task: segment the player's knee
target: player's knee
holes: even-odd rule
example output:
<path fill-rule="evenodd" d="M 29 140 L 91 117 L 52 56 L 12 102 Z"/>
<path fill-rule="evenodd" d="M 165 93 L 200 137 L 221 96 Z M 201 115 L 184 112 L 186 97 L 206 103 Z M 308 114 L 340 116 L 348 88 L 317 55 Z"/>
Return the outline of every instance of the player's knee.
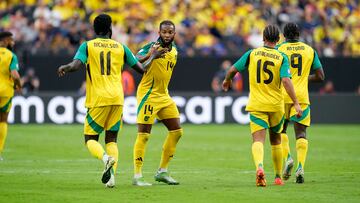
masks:
<path fill-rule="evenodd" d="M 117 137 L 118 131 L 106 131 L 105 140 L 106 145 L 107 143 L 114 142 L 116 143 L 117 141 Z"/>
<path fill-rule="evenodd" d="M 84 137 L 85 141 L 85 145 L 89 140 L 93 140 L 98 141 L 99 135 L 86 135 Z"/>

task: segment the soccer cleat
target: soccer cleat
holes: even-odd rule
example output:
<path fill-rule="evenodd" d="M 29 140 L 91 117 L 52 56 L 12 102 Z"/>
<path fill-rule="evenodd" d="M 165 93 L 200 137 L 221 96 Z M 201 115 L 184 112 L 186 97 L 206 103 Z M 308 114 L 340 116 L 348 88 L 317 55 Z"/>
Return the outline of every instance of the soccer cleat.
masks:
<path fill-rule="evenodd" d="M 110 180 L 111 176 L 111 168 L 112 170 L 114 163 L 115 165 L 115 159 L 113 157 L 109 156 L 108 159 L 105 164 L 105 168 L 103 172 L 102 179 L 102 183 L 106 183 Z"/>
<path fill-rule="evenodd" d="M 276 185 L 284 185 L 284 184 L 281 178 L 280 177 L 276 177 L 274 183 Z"/>
<path fill-rule="evenodd" d="M 108 188 L 113 188 L 115 185 L 115 177 L 113 169 L 111 169 L 111 175 L 109 181 L 104 185 Z"/>
<path fill-rule="evenodd" d="M 170 176 L 169 175 L 167 172 L 157 172 L 155 176 L 154 175 L 155 181 L 156 181 L 165 183 L 169 185 L 179 185 L 179 182 L 178 182 Z"/>
<path fill-rule="evenodd" d="M 283 169 L 283 174 L 282 176 L 284 180 L 288 180 L 290 178 L 292 169 L 294 165 L 294 162 L 292 158 L 290 157 L 286 160 L 284 170 Z"/>
<path fill-rule="evenodd" d="M 304 172 L 302 168 L 298 168 L 296 172 L 296 183 L 300 183 L 298 184 L 304 183 Z"/>
<path fill-rule="evenodd" d="M 266 183 L 264 171 L 262 168 L 259 168 L 256 173 L 256 186 L 261 187 L 266 187 Z"/>
<path fill-rule="evenodd" d="M 141 178 L 134 178 L 133 181 L 133 185 L 136 186 L 151 186 L 152 184 L 145 181 L 143 177 L 139 177 Z"/>

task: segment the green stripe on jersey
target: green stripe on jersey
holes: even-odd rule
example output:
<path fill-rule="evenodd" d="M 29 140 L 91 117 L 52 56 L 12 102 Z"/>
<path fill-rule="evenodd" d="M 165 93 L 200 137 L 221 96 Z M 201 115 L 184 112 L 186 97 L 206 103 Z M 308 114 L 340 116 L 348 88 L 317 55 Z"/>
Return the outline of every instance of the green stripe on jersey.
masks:
<path fill-rule="evenodd" d="M 154 84 L 154 80 L 153 78 L 152 84 L 150 88 L 146 94 L 142 99 L 138 107 L 137 111 L 137 115 L 138 115 L 141 109 L 145 102 L 148 98 L 152 91 L 152 89 Z"/>

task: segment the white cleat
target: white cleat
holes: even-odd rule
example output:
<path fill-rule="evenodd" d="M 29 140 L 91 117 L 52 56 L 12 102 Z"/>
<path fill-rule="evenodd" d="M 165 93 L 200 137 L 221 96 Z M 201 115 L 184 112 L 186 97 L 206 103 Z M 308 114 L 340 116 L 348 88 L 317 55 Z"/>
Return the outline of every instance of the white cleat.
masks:
<path fill-rule="evenodd" d="M 113 170 L 111 170 L 111 175 L 109 181 L 104 185 L 108 188 L 112 188 L 115 187 L 115 177 L 113 173 Z"/>
<path fill-rule="evenodd" d="M 284 170 L 283 169 L 283 174 L 282 178 L 285 180 L 288 180 L 290 178 L 291 174 L 294 164 L 294 162 L 292 158 L 290 156 L 290 159 L 289 157 L 285 163 Z"/>
<path fill-rule="evenodd" d="M 102 183 L 106 184 L 111 178 L 112 173 L 111 171 L 113 167 L 113 166 L 115 163 L 115 159 L 113 157 L 109 156 L 105 164 L 105 168 L 103 172 L 102 179 Z"/>
<path fill-rule="evenodd" d="M 139 177 L 141 178 L 134 178 L 133 181 L 133 185 L 136 186 L 152 186 L 152 184 L 145 181 L 143 177 Z"/>

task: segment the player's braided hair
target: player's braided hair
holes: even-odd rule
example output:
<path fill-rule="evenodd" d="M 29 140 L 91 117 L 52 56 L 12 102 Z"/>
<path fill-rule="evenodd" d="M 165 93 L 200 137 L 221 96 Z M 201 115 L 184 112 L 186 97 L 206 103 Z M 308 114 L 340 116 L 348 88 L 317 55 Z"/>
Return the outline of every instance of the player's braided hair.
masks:
<path fill-rule="evenodd" d="M 99 14 L 94 20 L 94 25 L 93 23 L 95 33 L 98 35 L 104 35 L 108 34 L 111 30 L 111 28 L 112 20 L 110 16 L 106 14 Z"/>
<path fill-rule="evenodd" d="M 287 23 L 284 28 L 284 37 L 288 40 L 297 40 L 299 38 L 300 34 L 300 30 L 299 26 L 295 23 Z"/>
<path fill-rule="evenodd" d="M 13 34 L 12 33 L 7 31 L 2 31 L 4 32 L 0 32 L 0 41 L 1 41 L 6 38 L 9 37 L 13 36 Z"/>
<path fill-rule="evenodd" d="M 159 31 L 161 29 L 162 25 L 172 25 L 174 28 L 175 30 L 175 25 L 172 21 L 168 20 L 165 20 L 161 22 L 159 27 Z"/>
<path fill-rule="evenodd" d="M 275 43 L 279 41 L 280 38 L 279 33 L 279 28 L 278 30 L 277 26 L 273 25 L 269 25 L 267 26 L 266 26 L 263 32 L 263 35 L 264 39 L 270 42 L 271 42 Z"/>

